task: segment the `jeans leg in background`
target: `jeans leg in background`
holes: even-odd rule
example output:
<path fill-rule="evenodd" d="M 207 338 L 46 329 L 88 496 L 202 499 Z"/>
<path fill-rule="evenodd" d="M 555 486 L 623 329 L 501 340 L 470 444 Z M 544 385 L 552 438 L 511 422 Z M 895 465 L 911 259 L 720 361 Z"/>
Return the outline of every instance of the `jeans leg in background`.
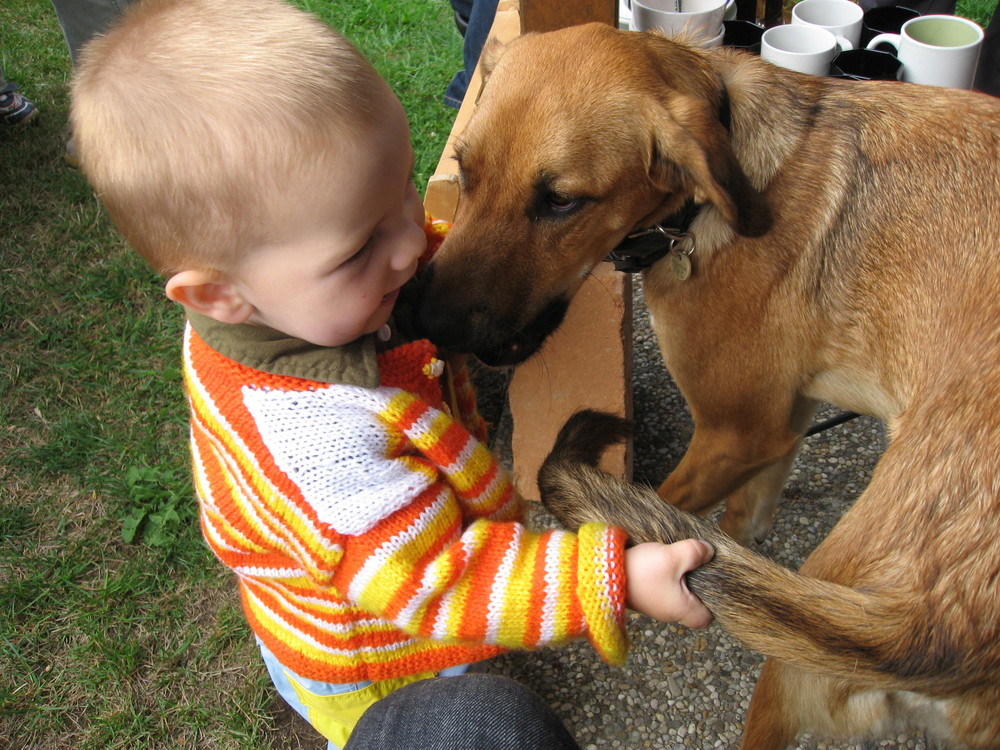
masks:
<path fill-rule="evenodd" d="M 990 22 L 986 28 L 974 85 L 974 89 L 991 95 L 1000 97 L 1000 5 L 994 12 Z"/>
<path fill-rule="evenodd" d="M 130 0 L 52 0 L 74 67 L 77 63 L 79 52 L 82 46 L 94 36 L 104 33 L 124 11 Z"/>
<path fill-rule="evenodd" d="M 457 72 L 445 92 L 444 101 L 449 107 L 459 108 L 467 90 L 469 82 L 493 23 L 499 0 L 474 0 L 470 10 L 468 26 L 464 37 L 463 52 L 464 69 Z"/>

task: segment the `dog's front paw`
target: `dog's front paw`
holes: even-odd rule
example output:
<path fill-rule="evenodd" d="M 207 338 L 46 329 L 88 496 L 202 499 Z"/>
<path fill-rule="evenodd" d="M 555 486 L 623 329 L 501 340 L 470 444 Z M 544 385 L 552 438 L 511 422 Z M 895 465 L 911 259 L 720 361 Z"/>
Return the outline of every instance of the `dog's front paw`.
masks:
<path fill-rule="evenodd" d="M 772 525 L 770 518 L 750 518 L 744 515 L 733 513 L 728 509 L 719 523 L 719 528 L 743 546 L 747 547 L 753 544 L 763 542 L 771 531 Z"/>

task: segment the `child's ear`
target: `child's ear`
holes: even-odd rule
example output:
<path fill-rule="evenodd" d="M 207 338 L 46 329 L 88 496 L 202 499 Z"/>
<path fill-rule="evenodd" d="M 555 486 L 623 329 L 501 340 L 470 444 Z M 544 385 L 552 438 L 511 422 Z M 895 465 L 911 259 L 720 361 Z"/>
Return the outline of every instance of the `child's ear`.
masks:
<path fill-rule="evenodd" d="M 225 323 L 235 324 L 245 322 L 254 311 L 253 306 L 236 290 L 231 282 L 220 276 L 217 272 L 197 270 L 188 270 L 179 272 L 170 277 L 166 283 L 165 292 L 168 298 L 181 304 L 187 309 Z"/>

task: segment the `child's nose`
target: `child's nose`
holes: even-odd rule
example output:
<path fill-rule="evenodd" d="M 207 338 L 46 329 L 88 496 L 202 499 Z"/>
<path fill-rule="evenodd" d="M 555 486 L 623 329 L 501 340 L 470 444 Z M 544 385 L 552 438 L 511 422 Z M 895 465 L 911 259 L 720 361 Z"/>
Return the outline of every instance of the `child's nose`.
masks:
<path fill-rule="evenodd" d="M 418 226 L 412 222 L 408 222 L 406 227 L 401 232 L 390 260 L 390 267 L 396 271 L 402 271 L 410 269 L 412 265 L 423 253 L 426 249 L 427 239 L 422 226 Z"/>

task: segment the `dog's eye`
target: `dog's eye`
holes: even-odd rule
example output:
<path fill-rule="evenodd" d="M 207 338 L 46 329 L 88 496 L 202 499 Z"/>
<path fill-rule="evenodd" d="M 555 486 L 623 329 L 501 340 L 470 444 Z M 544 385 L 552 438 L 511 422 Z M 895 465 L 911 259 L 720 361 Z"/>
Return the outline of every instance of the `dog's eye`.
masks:
<path fill-rule="evenodd" d="M 553 176 L 543 172 L 535 186 L 535 190 L 532 201 L 527 207 L 527 216 L 534 221 L 555 221 L 559 222 L 570 219 L 592 202 L 593 198 L 583 195 L 573 195 L 558 189 L 557 181 Z"/>
<path fill-rule="evenodd" d="M 554 212 L 563 213 L 567 213 L 577 208 L 580 204 L 580 200 L 578 199 L 553 193 L 548 194 L 548 202 L 550 207 Z"/>

